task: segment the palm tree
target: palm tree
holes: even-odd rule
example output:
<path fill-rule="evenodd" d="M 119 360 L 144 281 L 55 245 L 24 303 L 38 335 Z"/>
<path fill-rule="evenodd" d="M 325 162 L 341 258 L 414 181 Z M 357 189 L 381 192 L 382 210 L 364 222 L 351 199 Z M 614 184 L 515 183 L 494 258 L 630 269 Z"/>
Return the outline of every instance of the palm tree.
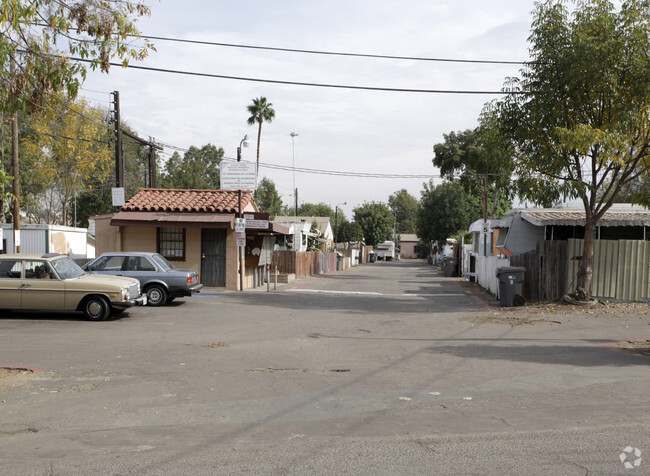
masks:
<path fill-rule="evenodd" d="M 257 143 L 257 158 L 256 173 L 258 173 L 259 168 L 260 146 L 262 124 L 265 120 L 270 123 L 275 117 L 275 113 L 272 103 L 267 103 L 267 99 L 264 97 L 253 99 L 253 104 L 247 106 L 247 110 L 251 115 L 246 122 L 250 125 L 254 125 L 257 121 L 259 125 Z"/>

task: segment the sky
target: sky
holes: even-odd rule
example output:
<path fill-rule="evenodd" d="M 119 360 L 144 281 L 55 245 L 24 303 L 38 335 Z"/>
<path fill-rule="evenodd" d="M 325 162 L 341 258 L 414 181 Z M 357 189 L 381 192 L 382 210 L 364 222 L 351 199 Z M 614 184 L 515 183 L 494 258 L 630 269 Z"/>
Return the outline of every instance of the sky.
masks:
<path fill-rule="evenodd" d="M 262 126 L 259 176 L 273 180 L 285 204 L 294 204 L 294 181 L 300 203 L 326 203 L 352 217 L 352 210 L 366 202 L 387 202 L 390 195 L 404 188 L 419 200 L 425 181 L 441 182 L 432 163 L 434 145 L 444 141 L 443 133 L 475 128 L 483 106 L 500 95 L 444 94 L 358 90 L 287 85 L 182 75 L 113 67 L 108 75 L 91 71 L 79 94 L 97 105 L 109 107 L 110 91 L 120 91 L 121 120 L 141 135 L 180 149 L 211 144 L 224 148 L 226 158 L 236 158 L 236 148 L 247 134 L 251 147 L 243 149 L 242 160 L 256 161 L 257 126 L 247 126 L 247 107 L 254 98 L 265 96 L 277 114 L 274 120 Z M 326 2 L 287 0 L 192 1 L 151 1 L 151 16 L 137 21 L 142 35 L 264 47 L 408 57 L 511 61 L 526 61 L 534 0 L 399 0 L 330 0 Z M 507 77 L 518 76 L 522 65 L 458 63 L 320 55 L 201 45 L 154 40 L 156 50 L 145 61 L 134 64 L 157 68 L 260 79 L 398 89 L 473 91 L 500 91 Z M 354 176 L 360 173 L 424 175 L 428 178 L 373 178 Z M 345 176 L 291 170 L 295 168 L 350 173 Z M 176 149 L 167 146 L 161 157 L 168 158 Z M 285 167 L 281 171 L 263 164 Z"/>

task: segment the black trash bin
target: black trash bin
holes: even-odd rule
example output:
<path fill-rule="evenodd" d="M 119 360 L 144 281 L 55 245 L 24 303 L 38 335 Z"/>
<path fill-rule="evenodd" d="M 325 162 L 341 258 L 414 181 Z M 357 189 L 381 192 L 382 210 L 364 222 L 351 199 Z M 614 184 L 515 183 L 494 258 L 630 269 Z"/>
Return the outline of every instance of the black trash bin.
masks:
<path fill-rule="evenodd" d="M 521 306 L 525 304 L 522 291 L 524 275 L 526 268 L 520 267 L 504 267 L 497 269 L 496 274 L 499 281 L 499 293 L 500 305 L 504 307 Z"/>
<path fill-rule="evenodd" d="M 457 271 L 458 265 L 458 258 L 452 257 L 446 257 L 444 263 L 444 273 L 445 277 L 457 277 L 458 275 Z"/>
<path fill-rule="evenodd" d="M 369 261 L 370 263 L 374 263 L 376 262 L 377 254 L 371 251 L 372 252 L 369 252 Z"/>

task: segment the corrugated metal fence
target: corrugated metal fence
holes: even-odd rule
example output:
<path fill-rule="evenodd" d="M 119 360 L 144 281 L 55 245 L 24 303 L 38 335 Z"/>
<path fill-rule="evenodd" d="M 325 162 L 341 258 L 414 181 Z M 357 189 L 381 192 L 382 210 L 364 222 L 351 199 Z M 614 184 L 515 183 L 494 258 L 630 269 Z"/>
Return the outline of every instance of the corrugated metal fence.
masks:
<path fill-rule="evenodd" d="M 636 301 L 650 299 L 650 242 L 637 240 L 595 240 L 591 295 L 595 297 L 626 301 Z M 536 250 L 510 258 L 510 266 L 526 267 L 522 292 L 525 299 L 529 302 L 559 300 L 564 295 L 575 291 L 579 266 L 583 248 L 583 240 L 571 239 L 567 241 L 546 241 L 538 243 Z"/>
<path fill-rule="evenodd" d="M 628 301 L 637 301 L 650 298 L 650 242 L 637 240 L 594 240 L 594 253 L 592 287 L 591 295 L 597 297 Z M 576 278 L 580 261 L 576 258 L 582 256 L 583 240 L 569 239 L 567 253 L 568 262 L 567 271 L 568 292 L 574 291 Z"/>

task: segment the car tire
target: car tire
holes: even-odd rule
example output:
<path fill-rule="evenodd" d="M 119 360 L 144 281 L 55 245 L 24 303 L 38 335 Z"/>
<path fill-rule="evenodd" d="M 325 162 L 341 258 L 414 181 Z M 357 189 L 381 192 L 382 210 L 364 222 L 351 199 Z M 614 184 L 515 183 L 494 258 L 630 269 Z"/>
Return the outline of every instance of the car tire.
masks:
<path fill-rule="evenodd" d="M 147 304 L 153 306 L 160 306 L 164 305 L 167 301 L 167 291 L 160 285 L 152 285 L 147 288 L 146 292 L 147 296 Z"/>
<path fill-rule="evenodd" d="M 110 314 L 111 307 L 107 299 L 101 296 L 91 296 L 84 301 L 83 307 L 82 311 L 87 319 L 93 321 L 102 321 L 108 318 Z"/>

